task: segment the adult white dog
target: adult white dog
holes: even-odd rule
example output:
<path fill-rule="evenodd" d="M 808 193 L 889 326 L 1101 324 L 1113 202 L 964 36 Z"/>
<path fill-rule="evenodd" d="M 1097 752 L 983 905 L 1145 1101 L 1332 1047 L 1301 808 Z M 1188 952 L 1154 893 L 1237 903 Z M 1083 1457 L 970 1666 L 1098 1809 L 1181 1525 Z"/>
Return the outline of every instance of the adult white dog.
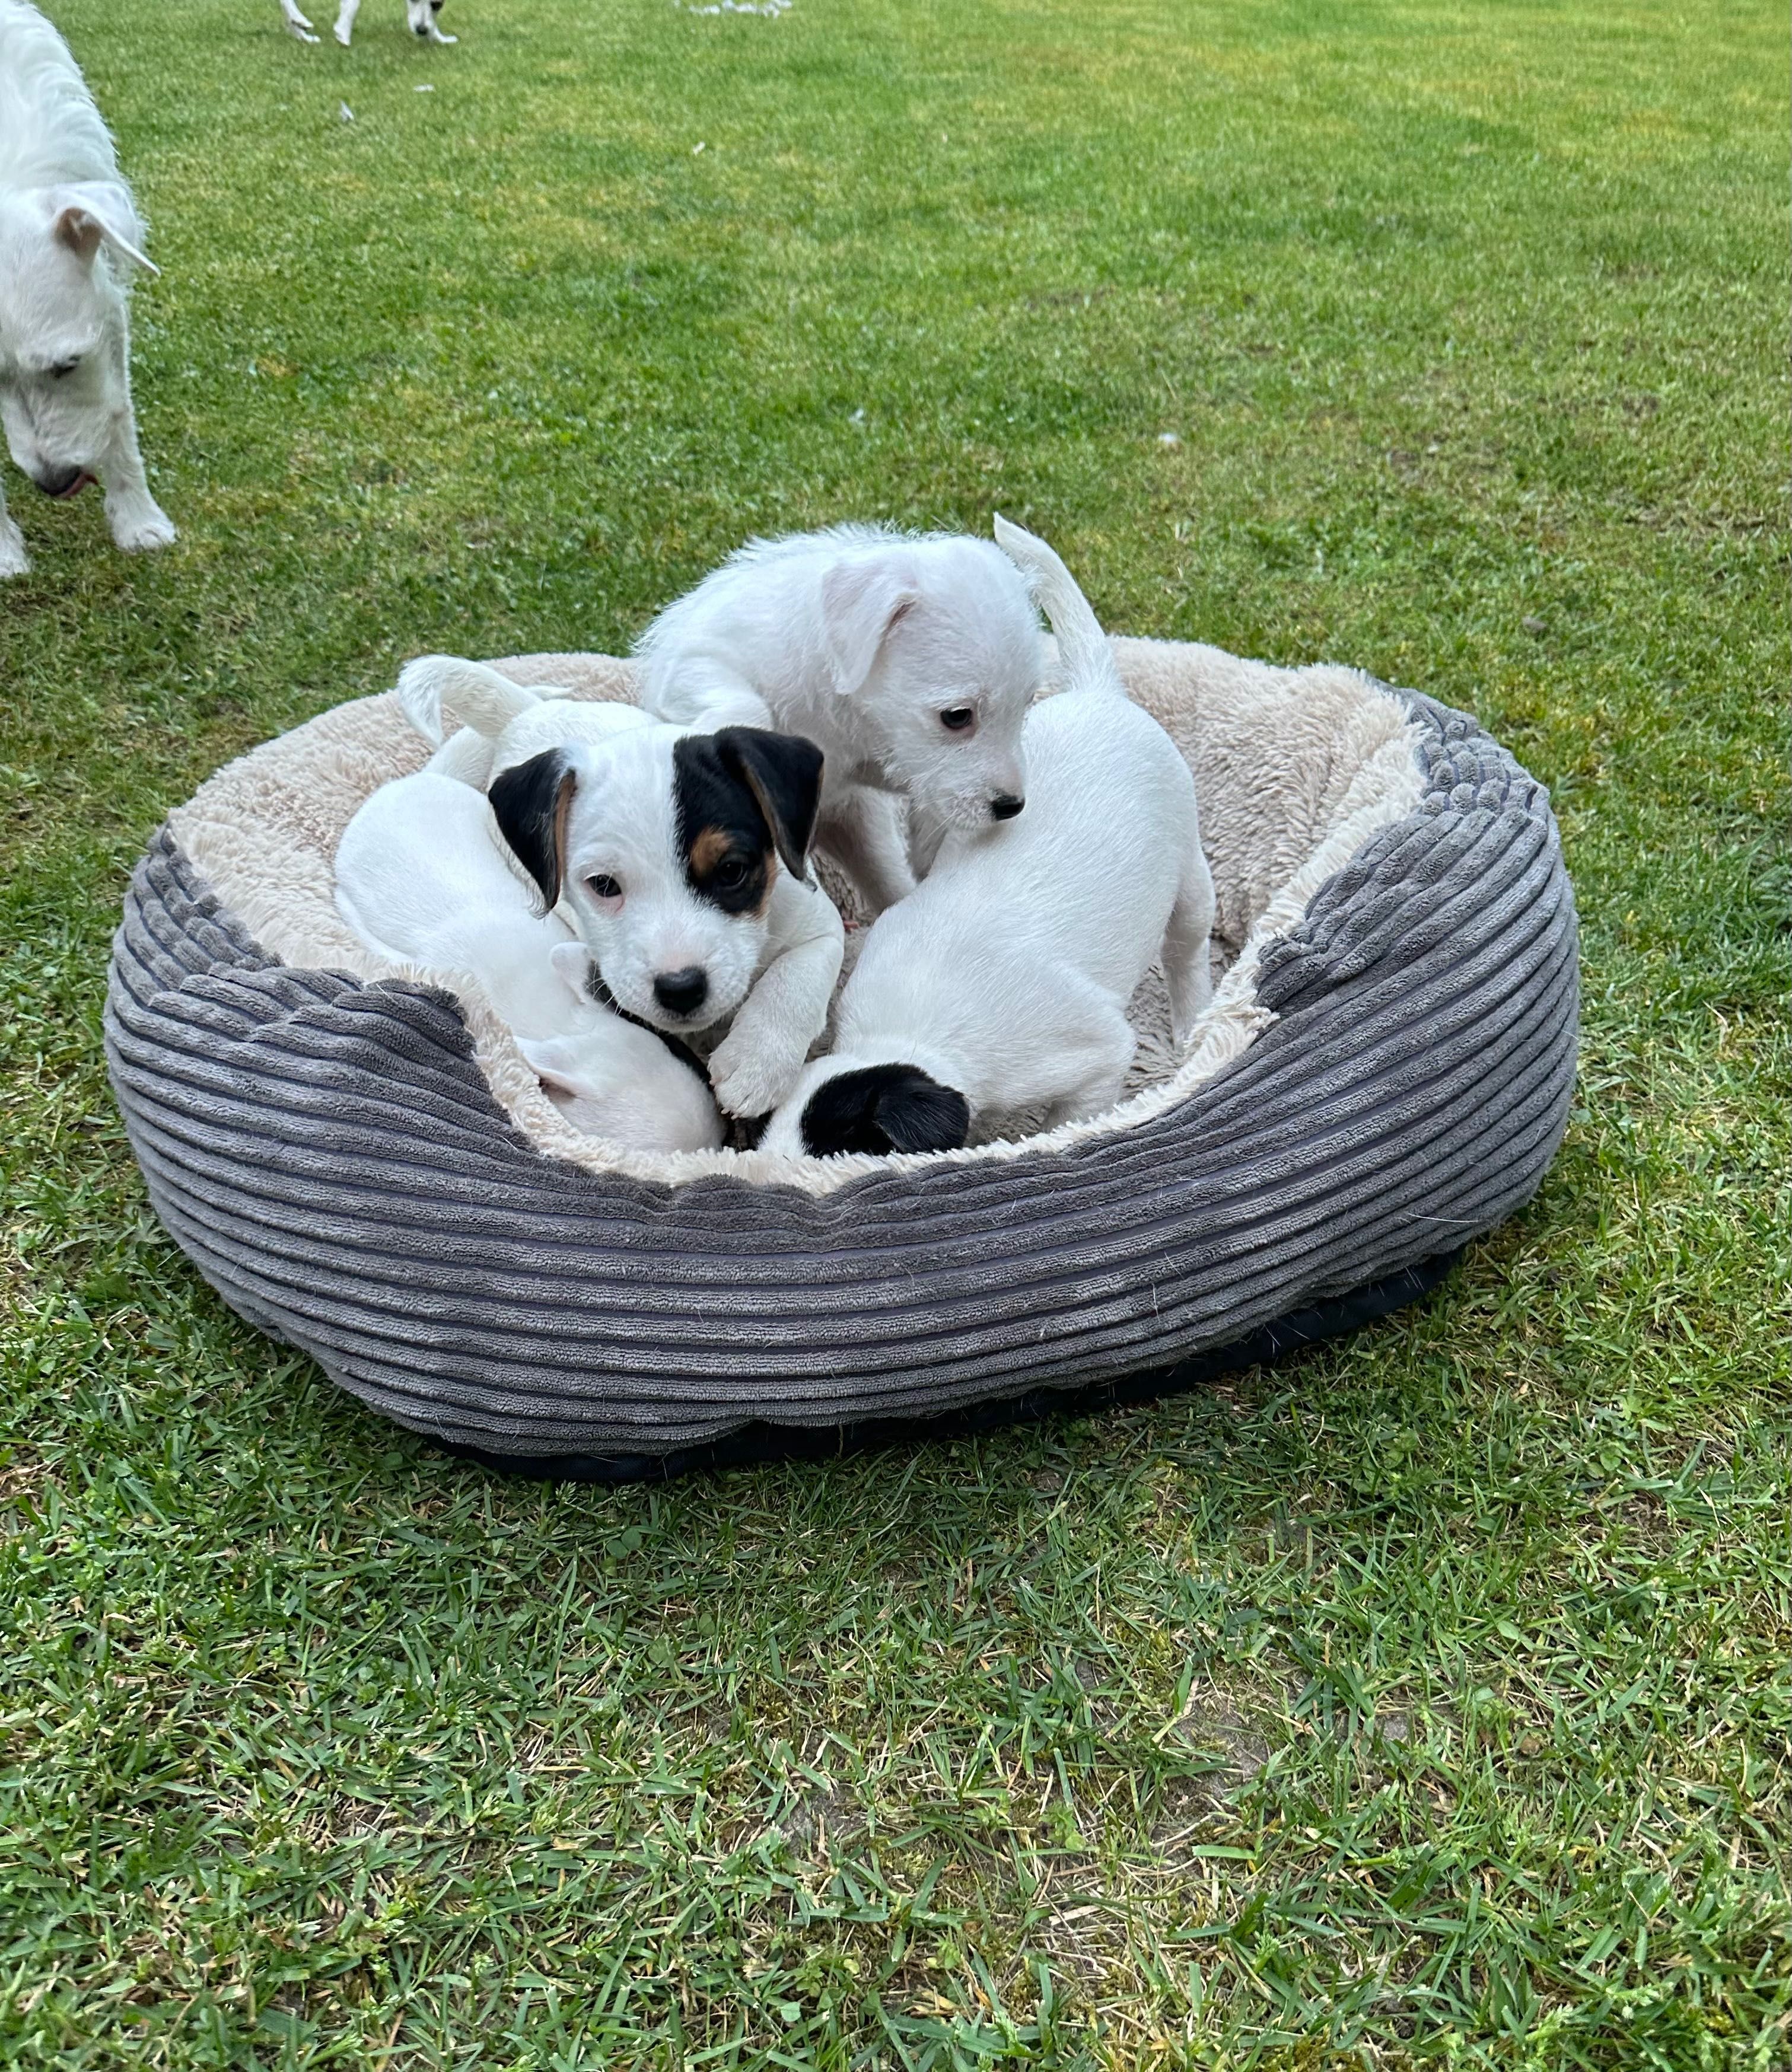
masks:
<path fill-rule="evenodd" d="M 1063 562 L 1043 541 L 997 519 L 1000 545 L 1032 574 L 1059 642 L 1066 689 L 1032 706 L 1024 730 L 1032 791 L 1025 816 L 1011 825 L 953 831 L 919 889 L 873 925 L 838 1005 L 835 1050 L 806 1067 L 763 1137 L 764 1149 L 815 1155 L 937 1150 L 962 1145 L 974 1116 L 1044 1109 L 1047 1126 L 1102 1112 L 1118 1102 L 1137 1042 L 1125 1009 L 1147 968 L 1161 955 L 1179 1046 L 1210 996 L 1207 945 L 1215 905 L 1190 769 L 1162 727 L 1127 697 L 1101 626 Z"/>
<path fill-rule="evenodd" d="M 67 500 L 97 479 L 103 483 L 106 516 L 116 545 L 129 552 L 162 547 L 175 539 L 175 529 L 147 488 L 131 403 L 127 290 L 133 268 L 156 271 L 142 252 L 145 230 L 117 164 L 113 142 L 69 49 L 50 22 L 23 0 L 0 0 L 0 412 L 12 458 L 47 495 Z M 30 566 L 25 541 L 0 492 L 0 578 L 20 574 Z"/>
<path fill-rule="evenodd" d="M 417 37 L 446 45 L 455 44 L 459 39 L 443 32 L 437 19 L 444 0 L 406 0 L 407 25 Z M 293 0 L 280 0 L 284 19 L 290 32 L 302 42 L 319 42 L 311 23 Z M 332 31 L 337 42 L 349 47 L 361 0 L 342 0 Z"/>
<path fill-rule="evenodd" d="M 805 737 L 823 749 L 826 767 L 816 845 L 844 869 L 873 914 L 907 896 L 915 882 L 892 794 L 909 801 L 915 843 L 912 865 L 925 872 L 946 830 L 974 831 L 1021 812 L 1027 796 L 1021 726 L 1044 672 L 1038 617 L 1016 569 L 991 543 L 957 534 L 912 536 L 875 526 L 851 525 L 747 545 L 655 620 L 639 643 L 641 704 L 666 721 L 690 727 L 758 726 Z"/>

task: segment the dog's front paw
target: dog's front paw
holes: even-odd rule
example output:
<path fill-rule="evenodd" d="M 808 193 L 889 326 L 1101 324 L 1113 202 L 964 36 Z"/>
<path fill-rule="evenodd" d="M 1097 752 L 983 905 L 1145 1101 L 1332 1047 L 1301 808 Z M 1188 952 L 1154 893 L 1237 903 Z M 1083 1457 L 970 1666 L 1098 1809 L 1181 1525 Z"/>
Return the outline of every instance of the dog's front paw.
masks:
<path fill-rule="evenodd" d="M 801 1068 L 804 1058 L 788 1059 L 736 1027 L 709 1059 L 711 1083 L 719 1105 L 726 1113 L 746 1118 L 768 1114 L 789 1094 Z"/>
<path fill-rule="evenodd" d="M 152 500 L 142 505 L 134 504 L 109 513 L 114 542 L 120 550 L 129 553 L 150 551 L 173 544 L 178 536 L 174 524 Z"/>
<path fill-rule="evenodd" d="M 0 581 L 28 573 L 31 565 L 23 535 L 14 522 L 7 518 L 0 520 Z"/>

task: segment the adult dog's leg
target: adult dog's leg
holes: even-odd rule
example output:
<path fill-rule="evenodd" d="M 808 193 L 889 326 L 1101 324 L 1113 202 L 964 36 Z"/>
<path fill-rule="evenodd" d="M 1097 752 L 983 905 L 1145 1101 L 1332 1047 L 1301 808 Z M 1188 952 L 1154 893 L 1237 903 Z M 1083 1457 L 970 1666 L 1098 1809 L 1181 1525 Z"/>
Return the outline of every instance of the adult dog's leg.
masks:
<path fill-rule="evenodd" d="M 315 43 L 319 39 L 312 31 L 312 25 L 293 0 L 280 0 L 286 25 L 291 34 L 303 42 Z"/>
<path fill-rule="evenodd" d="M 360 5 L 360 0 L 342 0 L 334 28 L 335 37 L 340 44 L 346 47 L 351 45 L 353 30 Z"/>
<path fill-rule="evenodd" d="M 139 450 L 129 385 L 129 343 L 126 332 L 115 343 L 126 401 L 113 434 L 112 446 L 101 460 L 100 471 L 105 487 L 105 509 L 114 541 L 122 551 L 131 552 L 153 549 L 173 543 L 176 529 L 150 492 Z"/>
<path fill-rule="evenodd" d="M 31 565 L 23 534 L 8 512 L 3 487 L 0 486 L 0 580 L 26 573 Z"/>

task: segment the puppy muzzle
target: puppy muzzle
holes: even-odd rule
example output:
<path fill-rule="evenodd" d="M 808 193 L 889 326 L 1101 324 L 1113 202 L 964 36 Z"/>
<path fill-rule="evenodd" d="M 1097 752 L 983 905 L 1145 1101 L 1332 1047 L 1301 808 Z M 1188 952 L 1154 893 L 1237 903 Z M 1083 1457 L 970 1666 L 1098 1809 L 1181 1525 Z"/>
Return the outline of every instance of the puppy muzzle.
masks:
<path fill-rule="evenodd" d="M 1001 794 L 991 800 L 989 809 L 991 817 L 999 821 L 1009 820 L 1019 815 L 1024 809 L 1025 802 L 1023 797 L 1011 794 Z"/>

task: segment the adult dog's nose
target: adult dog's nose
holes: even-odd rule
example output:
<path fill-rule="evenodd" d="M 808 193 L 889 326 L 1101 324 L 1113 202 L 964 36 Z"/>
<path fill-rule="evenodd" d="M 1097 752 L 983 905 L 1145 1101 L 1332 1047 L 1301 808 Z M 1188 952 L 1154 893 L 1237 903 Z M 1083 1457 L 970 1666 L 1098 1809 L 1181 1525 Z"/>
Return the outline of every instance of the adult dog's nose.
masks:
<path fill-rule="evenodd" d="M 991 800 L 990 809 L 992 816 L 999 821 L 1013 818 L 1023 811 L 1025 801 L 1023 797 L 1011 794 L 1002 794 Z"/>
<path fill-rule="evenodd" d="M 666 1011 L 682 1017 L 692 1014 L 702 1005 L 708 991 L 707 975 L 701 967 L 692 966 L 657 975 L 653 982 L 655 998 Z"/>
<path fill-rule="evenodd" d="M 87 471 L 77 466 L 35 474 L 33 477 L 37 487 L 45 494 L 53 498 L 63 498 L 71 495 L 89 479 Z"/>

